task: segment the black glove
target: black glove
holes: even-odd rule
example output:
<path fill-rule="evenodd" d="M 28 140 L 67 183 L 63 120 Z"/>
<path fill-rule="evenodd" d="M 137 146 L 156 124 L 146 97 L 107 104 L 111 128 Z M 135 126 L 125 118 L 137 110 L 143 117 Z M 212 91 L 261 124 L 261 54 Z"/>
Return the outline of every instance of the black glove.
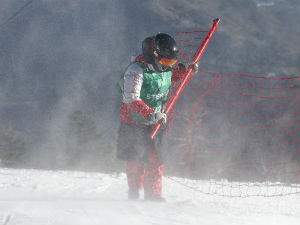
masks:
<path fill-rule="evenodd" d="M 149 119 L 155 123 L 160 122 L 161 125 L 165 126 L 167 125 L 167 121 L 168 119 L 166 114 L 161 112 L 153 112 L 155 113 L 151 113 L 149 116 Z"/>
<path fill-rule="evenodd" d="M 186 71 L 186 67 L 183 63 L 179 62 L 181 63 L 178 63 L 178 67 L 184 74 Z"/>

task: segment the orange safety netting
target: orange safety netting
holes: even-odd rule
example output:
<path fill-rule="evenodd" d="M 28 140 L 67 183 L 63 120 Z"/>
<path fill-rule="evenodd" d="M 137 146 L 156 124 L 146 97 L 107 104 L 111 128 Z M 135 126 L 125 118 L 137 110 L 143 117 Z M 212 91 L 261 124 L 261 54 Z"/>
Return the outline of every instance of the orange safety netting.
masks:
<path fill-rule="evenodd" d="M 170 176 L 177 176 L 190 178 L 183 183 L 179 179 L 170 178 L 194 190 L 209 194 L 244 197 L 251 196 L 273 196 L 300 193 L 300 76 L 257 76 L 245 74 L 217 74 L 200 69 L 198 73 L 191 78 L 178 101 L 169 114 L 170 121 L 168 159 L 167 164 Z M 190 62 L 195 52 L 206 36 L 207 31 L 180 32 L 175 37 L 180 47 L 180 59 L 185 63 Z M 176 90 L 175 85 L 170 95 Z"/>

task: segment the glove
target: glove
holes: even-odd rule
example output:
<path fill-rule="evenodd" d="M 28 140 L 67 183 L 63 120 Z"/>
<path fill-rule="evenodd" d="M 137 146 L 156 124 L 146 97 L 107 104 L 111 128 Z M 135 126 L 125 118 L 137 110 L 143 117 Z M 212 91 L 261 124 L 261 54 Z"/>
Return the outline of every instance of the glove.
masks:
<path fill-rule="evenodd" d="M 193 72 L 195 73 L 199 72 L 198 71 L 199 66 L 198 63 L 187 63 L 185 66 L 183 63 L 179 63 L 178 66 L 178 68 L 184 72 L 187 70 L 185 69 L 191 67 Z"/>
<path fill-rule="evenodd" d="M 151 113 L 149 116 L 149 119 L 155 123 L 159 122 L 162 124 L 160 125 L 166 126 L 167 124 L 167 115 L 165 113 L 159 112 L 153 112 L 155 113 Z"/>
<path fill-rule="evenodd" d="M 194 73 L 197 73 L 199 68 L 199 67 L 198 63 L 191 63 L 191 65 L 190 63 L 188 67 L 191 67 Z"/>
<path fill-rule="evenodd" d="M 179 62 L 181 63 L 178 63 L 178 67 L 181 72 L 182 70 L 182 73 L 185 73 L 186 71 L 186 67 L 183 63 Z"/>

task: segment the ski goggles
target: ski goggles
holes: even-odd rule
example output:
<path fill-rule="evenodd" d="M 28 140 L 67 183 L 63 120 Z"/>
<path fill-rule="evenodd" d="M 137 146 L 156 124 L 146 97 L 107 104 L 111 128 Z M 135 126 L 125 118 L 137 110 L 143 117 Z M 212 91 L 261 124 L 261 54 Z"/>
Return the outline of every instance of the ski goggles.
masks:
<path fill-rule="evenodd" d="M 172 66 L 175 64 L 176 64 L 177 60 L 177 58 L 173 59 L 170 59 L 159 56 L 158 59 L 160 64 L 171 67 Z"/>

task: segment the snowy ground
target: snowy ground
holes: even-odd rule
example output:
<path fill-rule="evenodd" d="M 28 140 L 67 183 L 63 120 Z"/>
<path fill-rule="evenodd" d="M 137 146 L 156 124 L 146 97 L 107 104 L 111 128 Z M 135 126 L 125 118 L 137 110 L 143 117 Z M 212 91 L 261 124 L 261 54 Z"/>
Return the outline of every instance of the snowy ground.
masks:
<path fill-rule="evenodd" d="M 273 197 L 267 198 L 263 197 L 233 198 L 223 197 L 198 193 L 178 184 L 167 178 L 164 179 L 164 195 L 167 199 L 167 203 L 157 203 L 141 201 L 127 201 L 126 175 L 108 175 L 97 173 L 71 172 L 63 171 L 21 170 L 6 169 L 1 168 L 0 173 L 0 225 L 26 224 L 31 225 L 42 225 L 47 224 L 51 225 L 102 224 L 136 224 L 140 225 L 145 224 L 215 224 L 234 224 L 238 225 L 251 224 L 279 224 L 286 225 L 291 224 L 300 225 L 300 195 L 292 195 L 284 197 Z"/>

